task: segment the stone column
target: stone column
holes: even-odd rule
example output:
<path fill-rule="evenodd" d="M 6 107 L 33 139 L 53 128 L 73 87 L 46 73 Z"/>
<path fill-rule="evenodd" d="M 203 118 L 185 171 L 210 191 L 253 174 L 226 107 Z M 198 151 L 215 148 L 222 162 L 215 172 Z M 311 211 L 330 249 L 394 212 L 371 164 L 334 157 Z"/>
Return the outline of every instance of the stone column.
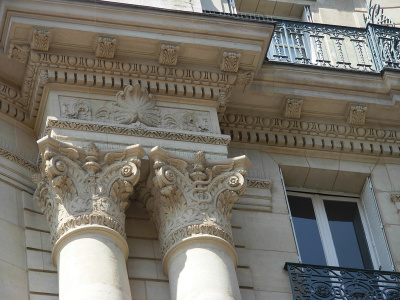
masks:
<path fill-rule="evenodd" d="M 148 155 L 152 163 L 154 174 L 152 185 L 153 197 L 149 197 L 146 201 L 146 207 L 150 212 L 157 226 L 162 250 L 164 272 L 169 276 L 171 295 L 171 300 L 237 300 L 241 299 L 235 270 L 237 262 L 237 257 L 234 248 L 230 221 L 234 202 L 238 200 L 238 196 L 244 191 L 246 185 L 245 176 L 250 163 L 247 158 L 243 156 L 223 161 L 206 161 L 203 151 L 196 153 L 193 160 L 184 159 L 173 155 L 156 146 Z"/>
<path fill-rule="evenodd" d="M 38 187 L 33 198 L 42 209 L 50 227 L 51 243 L 53 247 L 52 257 L 54 266 L 57 266 L 59 278 L 59 299 L 64 300 L 94 299 L 99 300 L 131 300 L 131 295 L 126 265 L 126 261 L 128 254 L 128 248 L 125 238 L 125 211 L 129 203 L 129 198 L 139 178 L 140 159 L 145 153 L 138 144 L 121 150 L 107 151 L 100 151 L 92 142 L 84 149 L 60 142 L 47 136 L 38 141 L 42 157 L 42 172 L 33 178 Z"/>

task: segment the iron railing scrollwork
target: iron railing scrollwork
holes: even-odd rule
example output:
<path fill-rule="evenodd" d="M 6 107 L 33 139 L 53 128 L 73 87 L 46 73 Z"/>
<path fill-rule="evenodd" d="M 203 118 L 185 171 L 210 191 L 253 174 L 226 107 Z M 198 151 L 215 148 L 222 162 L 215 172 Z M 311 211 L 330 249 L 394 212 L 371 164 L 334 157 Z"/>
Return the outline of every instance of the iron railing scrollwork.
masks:
<path fill-rule="evenodd" d="M 267 54 L 267 60 L 273 61 L 317 66 L 371 72 L 379 72 L 385 68 L 400 69 L 400 29 L 372 24 L 368 24 L 367 28 L 357 28 L 291 21 L 278 21 L 275 28 L 269 50 Z"/>
<path fill-rule="evenodd" d="M 295 263 L 286 263 L 284 269 L 288 271 L 294 300 L 332 300 L 336 299 L 347 300 L 400 300 L 400 273 L 381 271 L 356 269 L 310 265 Z"/>

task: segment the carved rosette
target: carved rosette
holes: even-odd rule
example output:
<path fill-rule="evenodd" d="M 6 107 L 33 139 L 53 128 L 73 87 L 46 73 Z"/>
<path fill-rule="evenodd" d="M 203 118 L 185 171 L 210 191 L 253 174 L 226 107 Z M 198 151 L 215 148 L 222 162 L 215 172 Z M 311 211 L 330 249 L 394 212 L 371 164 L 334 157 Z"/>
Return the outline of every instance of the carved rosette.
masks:
<path fill-rule="evenodd" d="M 232 234 L 230 221 L 232 214 L 233 205 L 240 195 L 244 192 L 246 185 L 245 177 L 251 162 L 244 156 L 226 160 L 211 162 L 206 160 L 203 152 L 197 152 L 193 160 L 177 157 L 158 147 L 154 147 L 148 155 L 153 166 L 154 174 L 152 185 L 152 193 L 155 197 L 148 197 L 145 204 L 155 222 L 159 232 L 159 237 L 163 257 L 173 246 L 190 237 L 209 235 L 218 237 L 223 239 L 233 246 Z"/>
<path fill-rule="evenodd" d="M 91 142 L 86 149 L 75 147 L 58 141 L 49 137 L 45 137 L 38 142 L 42 154 L 42 172 L 34 176 L 33 180 L 37 185 L 37 189 L 34 195 L 34 200 L 41 208 L 49 224 L 51 240 L 53 246 L 61 236 L 76 228 L 91 225 L 98 225 L 105 226 L 118 232 L 121 236 L 125 238 L 125 211 L 129 203 L 129 199 L 139 178 L 140 159 L 145 153 L 139 145 L 131 146 L 121 150 L 101 151 Z"/>

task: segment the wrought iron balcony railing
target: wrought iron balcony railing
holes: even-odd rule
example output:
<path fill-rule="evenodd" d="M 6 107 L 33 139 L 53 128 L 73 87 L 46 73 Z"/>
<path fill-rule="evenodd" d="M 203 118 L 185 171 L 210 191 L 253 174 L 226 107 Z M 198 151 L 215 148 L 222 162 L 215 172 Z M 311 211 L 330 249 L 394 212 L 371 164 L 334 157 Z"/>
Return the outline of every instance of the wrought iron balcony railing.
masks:
<path fill-rule="evenodd" d="M 267 54 L 267 60 L 272 61 L 283 62 L 351 70 L 365 71 L 370 72 L 380 72 L 385 68 L 400 69 L 400 29 L 396 28 L 370 24 L 365 28 L 357 28 L 289 21 L 278 21 L 274 32 L 269 50 Z"/>
<path fill-rule="evenodd" d="M 331 300 L 335 299 L 348 300 L 400 300 L 400 273 L 381 271 L 356 269 L 299 264 L 297 263 L 286 263 L 284 269 L 288 271 L 294 300 L 309 300 L 313 299 L 317 300 Z"/>

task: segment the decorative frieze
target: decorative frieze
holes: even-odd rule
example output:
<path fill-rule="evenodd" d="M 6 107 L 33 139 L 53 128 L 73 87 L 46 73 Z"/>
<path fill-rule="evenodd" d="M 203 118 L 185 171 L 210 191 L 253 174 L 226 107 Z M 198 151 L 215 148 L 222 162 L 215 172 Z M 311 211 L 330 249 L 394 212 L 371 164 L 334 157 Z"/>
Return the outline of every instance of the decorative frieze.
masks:
<path fill-rule="evenodd" d="M 162 44 L 160 48 L 160 52 L 159 55 L 158 60 L 161 65 L 174 66 L 176 65 L 178 60 L 178 56 L 179 46 L 168 45 Z"/>
<path fill-rule="evenodd" d="M 286 99 L 284 111 L 284 117 L 288 118 L 299 119 L 301 115 L 301 111 L 303 103 L 303 100 L 299 99 Z"/>
<path fill-rule="evenodd" d="M 348 116 L 348 123 L 352 125 L 359 125 L 361 126 L 365 124 L 365 120 L 366 116 L 367 108 L 366 106 L 356 105 L 350 105 Z"/>
<path fill-rule="evenodd" d="M 192 160 L 175 156 L 156 146 L 148 153 L 154 172 L 153 182 L 149 181 L 154 197 L 148 197 L 145 205 L 154 220 L 159 231 L 159 236 L 163 256 L 175 245 L 189 237 L 209 235 L 221 238 L 233 245 L 230 221 L 232 214 L 232 206 L 245 189 L 246 185 L 245 177 L 250 163 L 247 158 L 243 156 L 223 161 L 208 161 L 202 151 L 197 152 Z"/>
<path fill-rule="evenodd" d="M 252 143 L 263 145 L 294 148 L 314 150 L 319 150 L 346 153 L 362 154 L 376 156 L 383 156 L 400 157 L 400 149 L 398 145 L 400 141 L 400 132 L 393 130 L 386 130 L 374 128 L 367 128 L 344 125 L 302 121 L 290 119 L 285 119 L 236 114 L 220 115 L 220 124 L 222 133 L 230 134 L 233 142 Z"/>
<path fill-rule="evenodd" d="M 221 115 L 220 123 L 221 127 L 236 129 L 244 128 L 248 129 L 287 133 L 306 134 L 312 136 L 325 136 L 335 138 L 345 138 L 361 140 L 375 141 L 400 142 L 400 131 L 371 128 L 358 127 L 346 125 L 304 121 L 286 119 L 282 118 L 264 117 L 251 115 L 233 114 Z"/>
<path fill-rule="evenodd" d="M 1 156 L 21 166 L 25 168 L 31 172 L 37 172 L 38 170 L 37 166 L 18 156 L 4 149 L 0 148 L 0 156 Z"/>
<path fill-rule="evenodd" d="M 109 227 L 125 238 L 125 210 L 129 203 L 129 199 L 139 178 L 140 159 L 145 153 L 139 145 L 131 146 L 124 149 L 111 151 L 101 151 L 92 142 L 84 149 L 60 142 L 49 137 L 45 137 L 38 142 L 41 151 L 42 161 L 42 172 L 33 176 L 33 181 L 38 186 L 33 198 L 42 210 L 49 224 L 52 246 L 56 243 L 59 238 L 71 230 L 88 225 L 96 225 Z"/>
<path fill-rule="evenodd" d="M 117 42 L 116 38 L 104 37 L 98 37 L 97 42 L 95 53 L 96 57 L 99 58 L 103 58 L 110 59 L 114 58 L 116 47 L 116 42 Z"/>
<path fill-rule="evenodd" d="M 175 132 L 159 129 L 154 129 L 142 127 L 141 126 L 133 127 L 109 125 L 88 123 L 84 121 L 77 122 L 73 121 L 64 121 L 53 118 L 47 118 L 46 127 L 43 134 L 47 135 L 50 134 L 53 128 L 76 130 L 90 132 L 98 132 L 122 135 L 142 137 L 157 139 L 180 141 L 204 144 L 209 144 L 227 146 L 231 140 L 229 136 L 217 134 L 213 134 L 201 133 L 203 134 Z"/>
<path fill-rule="evenodd" d="M 239 67 L 239 63 L 241 55 L 240 53 L 228 52 L 223 52 L 222 56 L 222 60 L 220 65 L 220 69 L 223 71 L 228 72 L 237 72 Z"/>
<path fill-rule="evenodd" d="M 97 120 L 110 121 L 113 123 L 126 124 L 130 124 L 138 122 L 151 127 L 157 127 L 160 123 L 160 114 L 159 109 L 156 107 L 154 95 L 148 93 L 147 88 L 143 88 L 137 83 L 134 87 L 130 85 L 126 86 L 123 91 L 118 92 L 116 96 L 116 101 L 100 109 L 95 113 L 95 117 Z"/>
<path fill-rule="evenodd" d="M 25 64 L 28 60 L 30 51 L 30 47 L 27 45 L 18 45 L 11 43 L 10 46 L 8 57 L 9 59 L 13 59 L 16 60 L 21 63 Z"/>
<path fill-rule="evenodd" d="M 49 50 L 50 40 L 50 31 L 46 30 L 33 29 L 33 33 L 31 43 L 31 48 L 32 50 L 41 51 L 47 52 Z"/>
<path fill-rule="evenodd" d="M 117 93 L 115 102 L 107 102 L 99 107 L 99 103 L 104 103 L 104 101 L 89 100 L 81 99 L 74 100 L 69 97 L 64 97 L 60 99 L 61 117 L 67 118 L 109 123 L 131 125 L 147 127 L 155 127 L 167 129 L 201 132 L 212 132 L 210 125 L 210 113 L 206 112 L 175 108 L 171 107 L 160 107 L 156 105 L 155 97 L 147 91 L 147 88 L 141 88 L 140 84 L 136 84 L 134 87 L 129 85 L 125 86 L 124 90 Z"/>

